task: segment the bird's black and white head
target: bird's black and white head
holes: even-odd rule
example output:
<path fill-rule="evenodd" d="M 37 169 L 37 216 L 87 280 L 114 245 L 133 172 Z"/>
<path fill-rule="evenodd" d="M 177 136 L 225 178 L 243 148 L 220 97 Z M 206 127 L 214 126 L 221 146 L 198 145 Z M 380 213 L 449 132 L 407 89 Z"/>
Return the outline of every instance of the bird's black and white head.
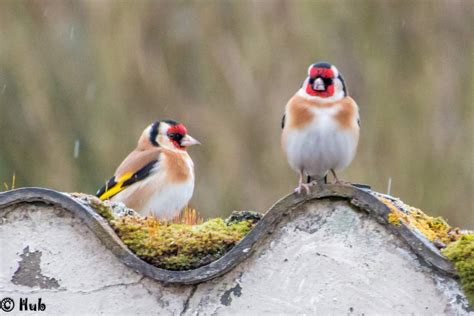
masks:
<path fill-rule="evenodd" d="M 142 145 L 146 147 L 152 146 L 157 147 L 161 147 L 174 150 L 186 150 L 187 147 L 201 143 L 189 135 L 185 126 L 184 125 L 172 120 L 161 120 L 153 123 L 146 128 L 139 141 L 139 147 Z"/>
<path fill-rule="evenodd" d="M 319 62 L 309 66 L 308 71 L 308 75 L 298 93 L 308 98 L 314 98 L 322 102 L 332 102 L 340 100 L 348 95 L 343 77 L 335 66 L 325 62 Z"/>

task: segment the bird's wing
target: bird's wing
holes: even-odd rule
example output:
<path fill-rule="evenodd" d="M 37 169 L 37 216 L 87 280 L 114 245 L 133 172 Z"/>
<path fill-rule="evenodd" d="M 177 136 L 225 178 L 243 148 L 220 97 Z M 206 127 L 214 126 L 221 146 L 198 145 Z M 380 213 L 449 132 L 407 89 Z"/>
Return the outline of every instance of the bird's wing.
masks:
<path fill-rule="evenodd" d="M 284 114 L 282 118 L 281 127 L 283 130 L 285 126 L 285 124 L 286 114 Z"/>
<path fill-rule="evenodd" d="M 149 176 L 153 169 L 155 169 L 159 163 L 161 154 L 161 150 L 157 148 L 157 149 L 142 151 L 134 151 L 127 156 L 127 157 L 118 168 L 113 177 L 107 181 L 107 182 L 96 194 L 101 200 L 105 200 L 109 199 L 123 190 L 127 187 L 135 183 L 144 179 Z"/>

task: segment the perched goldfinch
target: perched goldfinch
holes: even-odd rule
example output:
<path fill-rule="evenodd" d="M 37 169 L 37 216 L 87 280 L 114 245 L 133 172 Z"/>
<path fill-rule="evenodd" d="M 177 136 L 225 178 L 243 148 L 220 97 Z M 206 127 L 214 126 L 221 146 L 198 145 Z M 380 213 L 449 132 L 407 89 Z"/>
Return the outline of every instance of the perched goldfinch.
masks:
<path fill-rule="evenodd" d="M 357 148 L 359 136 L 359 112 L 358 107 L 354 100 L 348 96 L 344 80 L 336 67 L 330 64 L 321 62 L 309 66 L 308 75 L 302 86 L 286 105 L 285 113 L 282 123 L 283 128 L 281 142 L 289 164 L 300 175 L 299 184 L 294 192 L 301 193 L 303 188 L 308 194 L 314 182 L 326 181 L 327 172 L 331 171 L 337 183 L 343 183 L 337 177 L 335 171 L 339 171 L 347 167 L 353 159 Z M 303 182 L 308 176 L 308 183 Z"/>
<path fill-rule="evenodd" d="M 128 207 L 133 209 L 144 216 L 152 215 L 159 219 L 169 220 L 177 216 L 182 209 L 187 205 L 193 194 L 194 188 L 194 163 L 185 149 L 189 146 L 200 144 L 197 140 L 187 134 L 187 130 L 183 125 L 171 120 L 162 120 L 149 125 L 143 132 L 138 142 L 136 149 L 131 152 L 120 165 L 111 179 L 96 194 L 102 200 L 110 200 L 116 202 L 122 202 Z"/>

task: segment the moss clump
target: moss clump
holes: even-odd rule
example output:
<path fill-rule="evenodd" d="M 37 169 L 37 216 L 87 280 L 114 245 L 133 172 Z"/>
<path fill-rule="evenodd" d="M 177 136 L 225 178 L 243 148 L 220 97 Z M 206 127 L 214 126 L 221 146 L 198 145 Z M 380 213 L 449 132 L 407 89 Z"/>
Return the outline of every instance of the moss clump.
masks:
<path fill-rule="evenodd" d="M 198 225 L 176 224 L 164 223 L 152 218 L 144 218 L 133 216 L 127 216 L 110 221 L 121 239 L 135 254 L 144 260 L 158 267 L 170 270 L 186 270 L 196 268 L 209 263 L 219 258 L 240 241 L 251 229 L 254 225 L 249 221 L 242 221 L 228 225 L 220 218 L 212 219 Z"/>
<path fill-rule="evenodd" d="M 459 240 L 448 245 L 442 252 L 454 265 L 457 272 L 461 280 L 464 292 L 468 300 L 470 305 L 474 307 L 474 235 L 463 235 Z"/>
<path fill-rule="evenodd" d="M 107 220 L 127 247 L 140 258 L 160 268 L 171 270 L 187 270 L 200 267 L 218 259 L 239 242 L 255 225 L 262 216 L 258 213 L 249 211 L 233 212 L 229 218 L 225 220 L 220 218 L 211 219 L 205 222 L 194 209 L 185 208 L 180 216 L 169 222 L 162 222 L 154 218 L 144 218 L 121 203 L 116 203 L 108 201 L 102 201 L 96 197 L 79 193 L 69 194 L 81 203 L 93 208 L 96 212 Z"/>
<path fill-rule="evenodd" d="M 103 203 L 97 198 L 98 199 L 92 199 L 90 200 L 90 204 L 94 209 L 97 213 L 103 217 L 109 222 L 114 219 L 113 213 L 111 207 Z"/>

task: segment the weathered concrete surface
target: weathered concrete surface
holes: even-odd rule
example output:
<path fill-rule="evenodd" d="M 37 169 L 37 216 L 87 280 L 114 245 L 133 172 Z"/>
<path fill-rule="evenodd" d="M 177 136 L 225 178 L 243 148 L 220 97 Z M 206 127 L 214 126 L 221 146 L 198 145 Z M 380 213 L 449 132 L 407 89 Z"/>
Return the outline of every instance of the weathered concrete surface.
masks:
<path fill-rule="evenodd" d="M 466 302 L 456 281 L 422 264 L 404 242 L 390 233 L 372 218 L 343 201 L 326 199 L 311 201 L 292 211 L 247 260 L 226 275 L 199 285 L 181 286 L 166 285 L 142 276 L 123 265 L 81 221 L 62 209 L 36 204 L 22 204 L 10 207 L 0 220 L 0 298 L 11 297 L 18 304 L 20 297 L 33 301 L 41 297 L 48 314 L 86 314 L 199 315 L 322 314 L 348 315 L 397 314 L 431 315 L 435 314 L 462 315 L 468 314 Z"/>
<path fill-rule="evenodd" d="M 6 215 L 0 227 L 1 258 L 0 263 L 0 297 L 12 297 L 17 304 L 20 297 L 27 297 L 29 301 L 36 301 L 39 296 L 45 304 L 48 314 L 79 314 L 84 315 L 93 313 L 120 314 L 156 314 L 158 312 L 171 315 L 180 313 L 191 288 L 179 287 L 164 287 L 148 280 L 125 266 L 109 251 L 103 246 L 97 238 L 80 220 L 61 210 L 49 207 L 22 204 L 17 206 Z M 46 288 L 30 284 L 14 282 L 18 277 L 19 267 L 26 264 L 22 257 L 26 248 L 30 254 L 35 252 L 40 254 L 39 270 L 32 265 L 30 269 L 30 280 L 36 280 L 42 276 L 56 280 L 59 287 L 52 284 Z"/>

